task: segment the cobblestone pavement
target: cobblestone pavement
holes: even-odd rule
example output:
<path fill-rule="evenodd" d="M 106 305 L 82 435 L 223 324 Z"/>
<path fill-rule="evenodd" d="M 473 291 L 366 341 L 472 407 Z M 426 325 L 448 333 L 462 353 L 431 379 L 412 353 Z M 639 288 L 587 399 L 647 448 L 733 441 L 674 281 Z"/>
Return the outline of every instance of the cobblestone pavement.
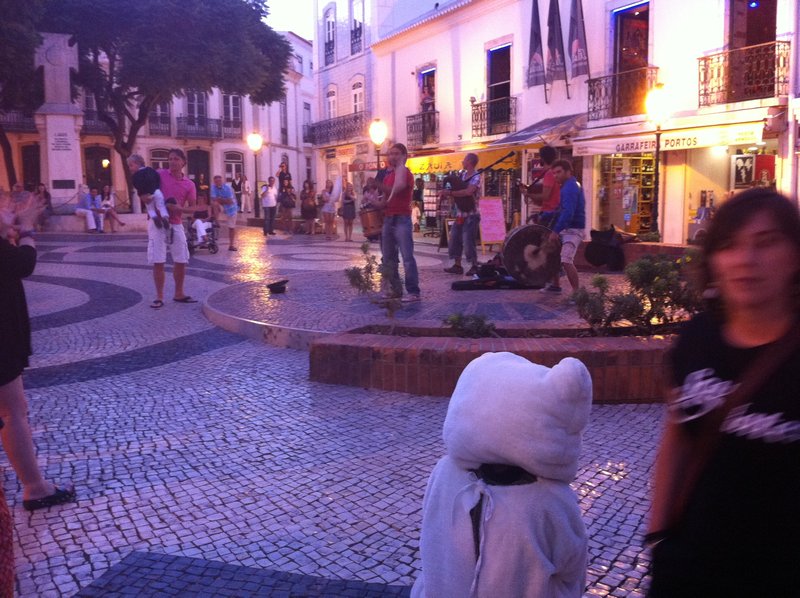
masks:
<path fill-rule="evenodd" d="M 164 309 L 151 310 L 152 283 L 145 259 L 145 237 L 138 235 L 41 235 L 40 262 L 26 286 L 32 316 L 35 355 L 25 377 L 35 442 L 48 478 L 76 483 L 79 504 L 29 514 L 22 509 L 19 483 L 2 455 L 4 488 L 14 515 L 18 590 L 20 596 L 179 596 L 405 596 L 417 574 L 421 505 L 427 476 L 443 450 L 440 437 L 447 399 L 339 387 L 308 382 L 307 353 L 247 340 L 209 325 L 198 304 L 174 304 L 169 274 Z M 591 538 L 588 596 L 643 596 L 647 558 L 641 546 L 650 472 L 662 411 L 660 406 L 596 406 L 586 433 L 579 477 L 574 484 Z M 316 294 L 330 296 L 324 284 L 333 273 L 358 260 L 358 243 L 275 237 L 265 242 L 259 230 L 245 230 L 239 252 L 197 253 L 188 267 L 187 292 L 201 300 L 235 282 L 256 281 L 280 276 L 317 281 Z M 437 278 L 446 257 L 430 245 L 418 248 L 424 280 Z"/>

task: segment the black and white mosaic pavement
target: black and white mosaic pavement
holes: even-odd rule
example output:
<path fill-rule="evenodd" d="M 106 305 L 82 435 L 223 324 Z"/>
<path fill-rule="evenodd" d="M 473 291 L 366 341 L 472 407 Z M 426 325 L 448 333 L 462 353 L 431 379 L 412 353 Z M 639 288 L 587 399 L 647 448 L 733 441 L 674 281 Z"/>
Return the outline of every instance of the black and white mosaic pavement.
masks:
<path fill-rule="evenodd" d="M 165 308 L 151 310 L 152 279 L 145 261 L 144 235 L 41 235 L 37 273 L 26 284 L 34 329 L 35 355 L 25 377 L 35 443 L 48 478 L 75 482 L 79 504 L 29 514 L 22 509 L 18 480 L 4 459 L 4 488 L 14 515 L 18 594 L 28 596 L 405 596 L 419 571 L 418 544 L 422 498 L 428 474 L 443 450 L 440 436 L 447 400 L 309 383 L 306 353 L 247 340 L 209 325 L 198 305 L 171 302 L 171 277 L 168 273 Z M 587 596 L 644 596 L 648 561 L 641 538 L 648 505 L 648 483 L 662 411 L 659 406 L 596 406 L 586 434 L 579 478 L 574 483 L 591 537 Z M 323 319 L 323 301 L 342 300 L 341 314 L 355 314 L 348 298 L 325 287 L 324 281 L 359 259 L 358 243 L 276 237 L 266 243 L 258 230 L 246 230 L 238 254 L 223 250 L 215 255 L 199 252 L 189 265 L 186 290 L 200 301 L 236 282 L 254 282 L 281 276 L 319 281 L 304 290 L 310 304 L 303 317 Z M 432 245 L 418 248 L 423 277 L 438 277 L 446 257 Z M 525 294 L 501 306 L 500 320 L 527 317 L 540 307 Z M 437 311 L 433 298 L 419 309 Z"/>

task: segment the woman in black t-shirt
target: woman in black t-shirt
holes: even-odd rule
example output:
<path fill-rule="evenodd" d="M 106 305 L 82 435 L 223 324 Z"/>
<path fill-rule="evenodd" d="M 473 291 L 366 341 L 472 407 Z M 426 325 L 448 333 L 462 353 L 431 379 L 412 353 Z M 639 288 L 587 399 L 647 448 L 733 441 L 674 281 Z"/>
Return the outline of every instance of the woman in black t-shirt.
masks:
<path fill-rule="evenodd" d="M 800 349 L 795 348 L 766 381 L 728 412 L 721 424 L 714 424 L 714 415 L 725 404 L 749 364 L 779 341 L 783 345 L 790 334 L 795 337 L 800 313 L 800 217 L 793 202 L 769 189 L 752 189 L 729 200 L 719 210 L 708 231 L 704 246 L 704 269 L 712 306 L 686 324 L 671 355 L 674 388 L 669 401 L 668 421 L 656 464 L 649 540 L 653 545 L 651 597 L 691 596 L 783 597 L 798 594 L 796 569 L 800 558 Z M 690 478 L 691 464 L 703 451 L 696 448 L 713 438 L 709 455 L 694 482 Z M 677 516 L 673 510 L 676 503 L 685 505 Z"/>

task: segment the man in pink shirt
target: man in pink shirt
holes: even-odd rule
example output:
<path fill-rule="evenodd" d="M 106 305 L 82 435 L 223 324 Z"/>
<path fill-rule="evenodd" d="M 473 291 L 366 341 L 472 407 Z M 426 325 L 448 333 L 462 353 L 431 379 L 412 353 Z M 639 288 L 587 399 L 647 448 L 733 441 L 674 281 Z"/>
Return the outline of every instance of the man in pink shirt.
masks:
<path fill-rule="evenodd" d="M 166 200 L 174 198 L 176 203 L 168 203 L 171 242 L 170 249 L 174 263 L 173 272 L 175 287 L 174 301 L 180 303 L 196 303 L 196 300 L 185 294 L 184 285 L 186 266 L 189 260 L 188 246 L 182 220 L 182 213 L 193 213 L 196 200 L 196 188 L 193 182 L 184 175 L 183 170 L 186 163 L 186 157 L 182 149 L 170 149 L 168 157 L 169 168 L 158 171 L 161 183 L 161 190 Z M 152 308 L 157 309 L 163 307 L 164 303 L 165 266 L 167 250 L 167 236 L 157 231 L 152 221 L 148 222 L 148 262 L 153 265 L 153 274 L 157 297 L 151 304 Z"/>

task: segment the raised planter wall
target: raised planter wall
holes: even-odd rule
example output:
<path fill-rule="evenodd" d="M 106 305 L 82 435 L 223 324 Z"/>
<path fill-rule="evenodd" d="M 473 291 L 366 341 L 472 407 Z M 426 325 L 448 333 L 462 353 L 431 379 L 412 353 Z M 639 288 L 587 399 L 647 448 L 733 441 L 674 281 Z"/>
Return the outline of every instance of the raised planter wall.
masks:
<path fill-rule="evenodd" d="M 310 379 L 319 382 L 437 396 L 450 396 L 462 371 L 469 362 L 486 352 L 509 351 L 546 366 L 551 366 L 568 356 L 580 359 L 592 374 L 595 403 L 648 403 L 661 401 L 666 381 L 666 352 L 671 343 L 670 337 L 568 338 L 500 338 L 470 339 L 439 337 L 406 337 L 371 334 L 342 333 L 313 341 L 310 348 Z"/>

